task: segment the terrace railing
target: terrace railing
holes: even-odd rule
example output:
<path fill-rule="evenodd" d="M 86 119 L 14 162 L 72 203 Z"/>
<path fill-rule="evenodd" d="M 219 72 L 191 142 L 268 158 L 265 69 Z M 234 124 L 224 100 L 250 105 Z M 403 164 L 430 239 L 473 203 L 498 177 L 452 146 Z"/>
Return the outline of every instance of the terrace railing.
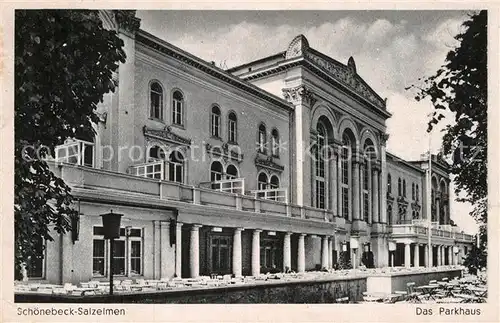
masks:
<path fill-rule="evenodd" d="M 149 162 L 135 165 L 129 167 L 129 174 L 133 175 L 147 178 L 151 178 L 163 180 L 164 178 L 164 161 L 153 161 Z"/>
<path fill-rule="evenodd" d="M 253 194 L 255 198 L 265 199 L 266 200 L 271 200 L 286 203 L 288 203 L 288 198 L 287 189 L 277 188 L 278 189 L 273 189 L 255 190 L 251 191 L 251 194 Z"/>
<path fill-rule="evenodd" d="M 234 179 L 229 179 L 221 180 L 210 182 L 204 182 L 200 183 L 200 187 L 208 188 L 222 192 L 229 193 L 238 194 L 243 195 L 245 191 L 245 182 L 244 178 L 236 178 Z"/>

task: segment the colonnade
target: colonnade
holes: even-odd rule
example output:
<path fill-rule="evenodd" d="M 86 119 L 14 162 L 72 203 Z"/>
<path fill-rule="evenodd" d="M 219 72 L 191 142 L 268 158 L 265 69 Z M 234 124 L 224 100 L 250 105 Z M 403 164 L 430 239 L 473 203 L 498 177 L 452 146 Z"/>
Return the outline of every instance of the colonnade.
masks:
<path fill-rule="evenodd" d="M 297 235 L 297 254 L 295 255 L 297 262 L 297 272 L 304 272 L 306 269 L 306 261 L 305 238 L 307 234 L 299 233 L 285 232 L 283 238 L 283 270 L 292 268 L 292 254 L 291 241 L 292 235 Z M 198 224 L 190 225 L 189 249 L 189 259 L 190 277 L 198 277 L 200 264 L 199 231 L 202 226 Z M 232 247 L 232 273 L 236 276 L 242 276 L 242 234 L 243 228 L 235 228 L 233 232 Z M 247 229 L 252 231 L 251 252 L 251 274 L 254 276 L 260 275 L 261 262 L 260 251 L 261 234 L 264 230 L 256 229 Z M 321 268 L 333 268 L 334 237 L 325 235 L 321 237 Z M 177 277 L 182 277 L 182 229 L 183 223 L 177 223 L 176 229 L 175 264 L 175 273 Z"/>

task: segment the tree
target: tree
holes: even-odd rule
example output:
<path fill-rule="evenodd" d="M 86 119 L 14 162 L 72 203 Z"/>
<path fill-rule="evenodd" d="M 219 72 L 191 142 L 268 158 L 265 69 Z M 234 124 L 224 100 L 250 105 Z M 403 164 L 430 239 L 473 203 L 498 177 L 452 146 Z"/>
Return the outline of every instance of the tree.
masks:
<path fill-rule="evenodd" d="M 444 118 L 443 111 L 448 110 L 454 114 L 455 123 L 446 125 L 443 138 L 443 153 L 452 158 L 451 174 L 455 175 L 455 193 L 466 192 L 466 197 L 458 199 L 459 201 L 470 202 L 473 206 L 472 216 L 481 226 L 485 226 L 487 222 L 487 12 L 483 10 L 470 16 L 468 20 L 463 23 L 463 31 L 454 38 L 460 42 L 457 47 L 448 52 L 445 63 L 434 75 L 424 80 L 422 86 L 409 88 L 418 88 L 416 100 L 430 99 L 435 109 L 432 118 L 428 123 L 429 131 Z M 479 234 L 483 236 L 486 231 L 482 229 Z"/>
<path fill-rule="evenodd" d="M 73 199 L 70 188 L 50 170 L 45 158 L 54 150 L 55 146 L 61 144 L 68 138 L 92 139 L 94 135 L 92 124 L 98 121 L 95 111 L 98 103 L 102 101 L 104 94 L 114 90 L 116 85 L 112 77 L 113 72 L 117 70 L 119 62 L 125 62 L 123 43 L 115 31 L 104 29 L 97 10 L 16 10 L 15 15 L 15 185 L 14 193 L 15 235 L 15 268 L 16 278 L 20 278 L 20 264 L 29 264 L 30 257 L 36 257 L 35 251 L 40 239 L 53 241 L 52 232 L 64 233 L 71 229 L 70 224 L 71 218 L 77 215 L 73 207 Z"/>

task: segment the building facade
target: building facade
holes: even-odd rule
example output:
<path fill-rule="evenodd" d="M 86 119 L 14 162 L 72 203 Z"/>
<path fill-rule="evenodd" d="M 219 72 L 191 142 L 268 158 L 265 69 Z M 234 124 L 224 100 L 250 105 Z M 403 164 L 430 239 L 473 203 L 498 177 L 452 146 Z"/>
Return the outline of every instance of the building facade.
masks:
<path fill-rule="evenodd" d="M 386 121 L 391 115 L 386 109 L 386 102 L 358 75 L 353 57 L 345 65 L 311 48 L 303 35 L 297 36 L 283 52 L 226 71 L 140 29 L 140 21 L 132 13 L 124 11 L 101 11 L 105 28 L 116 29 L 124 41 L 127 58 L 115 75 L 118 90 L 107 95 L 98 112 L 100 122 L 95 126 L 97 134 L 93 142 L 71 140 L 56 149 L 51 165 L 54 172 L 71 186 L 80 216 L 72 221 L 73 232 L 46 243 L 39 259 L 32 259 L 28 274 L 32 278 L 61 283 L 105 279 L 112 269 L 116 278 L 141 277 L 151 279 L 219 274 L 254 275 L 271 271 L 301 271 L 333 268 L 342 257 L 354 266 L 381 267 L 390 265 L 427 266 L 459 263 L 473 237 L 460 232 L 450 219 L 448 165 L 436 155 L 432 162 L 432 246 L 428 250 L 427 229 L 427 161 L 406 161 L 386 152 Z M 121 235 L 115 242 L 113 267 L 109 262 L 109 241 L 104 240 L 101 213 L 123 213 Z M 432 251 L 433 263 L 429 265 L 425 256 Z"/>

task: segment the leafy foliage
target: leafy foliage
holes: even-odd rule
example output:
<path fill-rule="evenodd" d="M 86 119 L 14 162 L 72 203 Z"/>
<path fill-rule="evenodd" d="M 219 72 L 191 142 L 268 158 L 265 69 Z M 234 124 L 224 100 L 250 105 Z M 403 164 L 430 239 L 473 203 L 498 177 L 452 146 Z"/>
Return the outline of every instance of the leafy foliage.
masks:
<path fill-rule="evenodd" d="M 15 251 L 16 277 L 19 278 L 20 264 L 32 257 L 35 244 L 41 238 L 52 241 L 51 232 L 63 233 L 70 229 L 70 217 L 75 216 L 76 212 L 72 207 L 73 200 L 68 186 L 50 170 L 44 158 L 67 138 L 78 138 L 91 141 L 95 133 L 91 124 L 98 121 L 94 111 L 104 94 L 114 90 L 116 85 L 112 78 L 113 72 L 117 70 L 119 62 L 125 62 L 123 43 L 115 31 L 105 30 L 96 10 L 16 10 L 15 15 L 15 197 L 14 205 L 15 219 Z"/>
<path fill-rule="evenodd" d="M 435 109 L 432 118 L 428 124 L 428 132 L 445 117 L 442 111 L 449 110 L 454 114 L 455 123 L 446 125 L 443 138 L 443 154 L 452 157 L 451 173 L 455 175 L 455 190 L 457 194 L 463 191 L 468 196 L 457 200 L 471 203 L 474 208 L 470 215 L 479 223 L 486 224 L 487 220 L 487 57 L 487 12 L 483 10 L 470 16 L 470 19 L 463 23 L 463 31 L 454 38 L 460 42 L 459 46 L 448 52 L 445 64 L 432 76 L 424 80 L 424 84 L 418 90 L 415 100 L 430 99 Z"/>
<path fill-rule="evenodd" d="M 479 247 L 474 243 L 471 250 L 467 254 L 464 260 L 464 265 L 468 268 L 470 273 L 475 274 L 483 268 L 487 268 L 487 229 L 485 224 L 480 227 L 479 238 Z"/>

